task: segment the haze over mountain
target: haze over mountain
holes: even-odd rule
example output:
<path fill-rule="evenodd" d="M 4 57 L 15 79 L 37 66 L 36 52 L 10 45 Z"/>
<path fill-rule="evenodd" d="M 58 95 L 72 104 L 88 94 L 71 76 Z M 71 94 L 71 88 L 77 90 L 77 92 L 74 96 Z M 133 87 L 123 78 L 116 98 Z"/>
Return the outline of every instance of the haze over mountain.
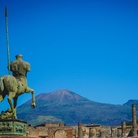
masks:
<path fill-rule="evenodd" d="M 105 125 L 120 125 L 122 121 L 131 121 L 131 106 L 133 103 L 138 104 L 138 100 L 130 100 L 126 103 L 122 105 L 117 105 L 101 103 L 95 102 L 85 98 L 69 90 L 63 89 L 59 90 L 57 90 L 53 92 L 47 93 L 42 93 L 36 96 L 36 106 L 35 110 L 30 108 L 31 102 L 31 100 L 18 107 L 17 112 L 17 114 L 18 118 L 24 120 L 33 125 L 38 125 L 47 122 L 63 122 L 67 124 L 68 125 L 75 125 L 79 122 L 81 122 L 85 124 L 87 123 L 87 124 L 91 123 Z"/>

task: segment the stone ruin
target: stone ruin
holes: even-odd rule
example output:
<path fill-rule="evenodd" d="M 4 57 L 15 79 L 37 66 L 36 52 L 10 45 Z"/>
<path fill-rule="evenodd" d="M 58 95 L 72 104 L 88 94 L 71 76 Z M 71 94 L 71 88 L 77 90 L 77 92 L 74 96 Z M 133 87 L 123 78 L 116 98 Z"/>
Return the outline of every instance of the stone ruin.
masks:
<path fill-rule="evenodd" d="M 10 138 L 119 138 L 128 138 L 126 137 L 133 138 L 137 138 L 138 128 L 136 120 L 136 106 L 134 103 L 132 106 L 132 125 L 126 125 L 126 122 L 122 121 L 120 126 L 104 126 L 93 124 L 82 124 L 80 121 L 77 126 L 67 126 L 63 123 L 49 123 L 43 124 L 36 126 L 35 127 L 30 125 L 28 127 L 27 125 L 27 130 L 24 131 L 25 135 L 23 136 L 13 137 L 15 136 L 10 136 Z M 0 128 L 0 133 L 4 134 L 3 133 L 3 130 L 5 133 L 5 129 L 1 129 Z M 0 135 L 0 138 L 7 138 L 7 136 Z M 0 125 L 4 125 L 4 127 L 2 128 L 5 128 L 5 126 L 4 124 L 0 124 Z M 20 129 L 22 130 L 17 130 L 20 131 L 25 129 Z M 20 124 L 17 121 L 18 125 Z M 8 129 L 10 128 L 8 127 L 7 127 Z M 17 125 L 16 123 L 15 125 Z M 21 128 L 23 128 L 22 126 Z M 15 128 L 16 130 L 16 127 Z"/>
<path fill-rule="evenodd" d="M 129 126 L 125 124 L 127 123 L 123 121 L 120 126 L 104 126 L 93 124 L 83 124 L 80 122 L 79 121 L 78 126 L 67 126 L 63 123 L 48 123 L 40 125 L 35 127 L 29 126 L 28 128 L 27 135 L 28 137 L 41 138 L 119 138 L 117 137 L 124 138 L 129 137 L 129 138 L 133 137 L 134 138 L 138 138 L 137 135 L 138 127 L 136 121 L 136 106 L 134 103 L 132 106 L 132 126 Z"/>

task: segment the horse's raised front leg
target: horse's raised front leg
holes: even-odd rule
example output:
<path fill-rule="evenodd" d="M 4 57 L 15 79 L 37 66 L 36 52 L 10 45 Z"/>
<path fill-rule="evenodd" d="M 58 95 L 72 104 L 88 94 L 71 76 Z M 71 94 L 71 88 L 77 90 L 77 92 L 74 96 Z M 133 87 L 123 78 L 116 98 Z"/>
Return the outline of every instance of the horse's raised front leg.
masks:
<path fill-rule="evenodd" d="M 34 90 L 28 87 L 27 88 L 26 93 L 30 93 L 31 91 L 32 97 L 32 102 L 31 107 L 34 108 L 35 108 L 36 104 L 35 103 L 35 99 Z"/>
<path fill-rule="evenodd" d="M 10 105 L 12 113 L 13 113 L 13 119 L 16 119 L 17 118 L 16 113 L 16 108 L 14 108 L 14 106 L 12 102 L 12 99 L 15 98 L 15 93 L 13 92 L 9 92 L 8 97 L 8 101 Z"/>

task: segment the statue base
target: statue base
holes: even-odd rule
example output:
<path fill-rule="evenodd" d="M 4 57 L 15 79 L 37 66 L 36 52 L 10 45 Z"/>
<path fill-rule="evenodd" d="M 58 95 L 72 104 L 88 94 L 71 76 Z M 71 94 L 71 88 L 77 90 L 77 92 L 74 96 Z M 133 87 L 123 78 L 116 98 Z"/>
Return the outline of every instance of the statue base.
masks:
<path fill-rule="evenodd" d="M 15 135 L 16 136 L 8 135 L 10 136 L 5 135 L 7 136 L 3 135 L 5 136 L 0 136 L 0 138 L 30 138 L 32 137 L 22 136 L 17 136 Z"/>
<path fill-rule="evenodd" d="M 22 120 L 12 119 L 4 119 L 0 120 L 0 138 L 1 138 L 1 136 L 4 138 L 4 136 L 8 137 L 6 136 L 15 137 L 22 136 L 22 137 L 26 136 L 27 128 L 27 122 L 21 121 Z"/>

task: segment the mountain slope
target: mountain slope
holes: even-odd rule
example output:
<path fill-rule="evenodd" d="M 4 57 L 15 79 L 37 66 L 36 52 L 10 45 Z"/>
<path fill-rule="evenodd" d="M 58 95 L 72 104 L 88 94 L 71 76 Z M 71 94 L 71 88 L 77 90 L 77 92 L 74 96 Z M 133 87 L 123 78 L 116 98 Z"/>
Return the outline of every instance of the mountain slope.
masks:
<path fill-rule="evenodd" d="M 132 104 L 136 104 L 137 107 L 138 105 L 138 100 L 130 100 L 124 104 L 122 105 L 132 106 Z"/>
<path fill-rule="evenodd" d="M 109 104 L 99 103 L 92 101 L 89 100 L 71 91 L 62 89 L 64 90 L 59 90 L 49 93 L 43 93 L 36 96 L 36 105 L 37 105 L 35 109 L 31 109 L 30 107 L 31 103 L 31 100 L 22 105 L 18 107 L 17 112 L 17 114 L 18 118 L 26 121 L 31 124 L 36 125 L 47 122 L 63 122 L 67 124 L 68 125 L 74 125 L 80 122 L 84 123 L 84 124 L 88 123 L 92 123 L 106 125 L 119 125 L 123 121 L 130 121 L 131 119 L 131 106 L 127 103 L 123 105 L 115 105 Z"/>

